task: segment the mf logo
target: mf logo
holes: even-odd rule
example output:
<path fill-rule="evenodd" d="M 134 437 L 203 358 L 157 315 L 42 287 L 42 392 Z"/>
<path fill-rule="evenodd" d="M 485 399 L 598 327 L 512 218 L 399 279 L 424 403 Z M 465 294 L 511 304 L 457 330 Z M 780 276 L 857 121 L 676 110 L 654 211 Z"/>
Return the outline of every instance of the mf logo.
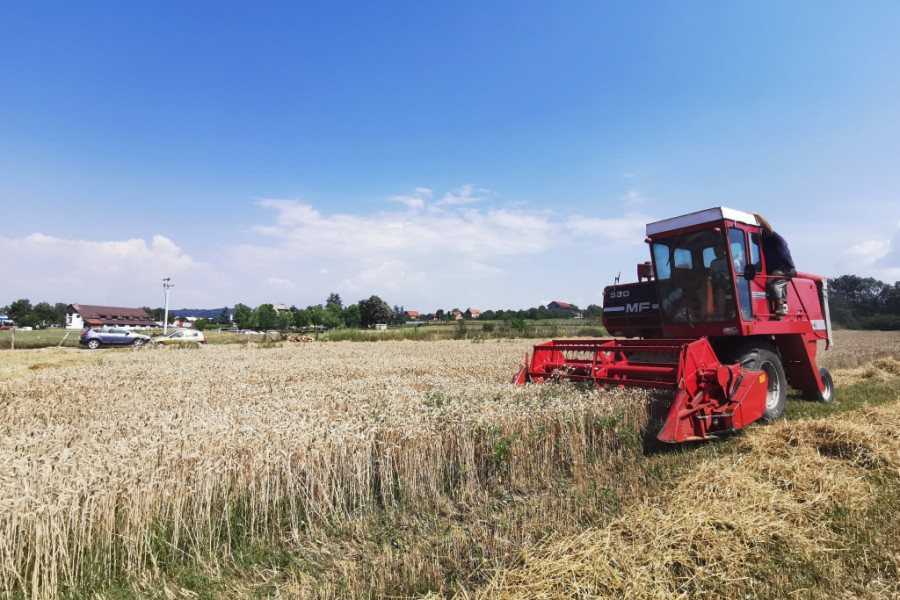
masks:
<path fill-rule="evenodd" d="M 626 312 L 631 313 L 638 313 L 642 312 L 649 311 L 651 307 L 651 302 L 636 302 L 626 304 Z"/>

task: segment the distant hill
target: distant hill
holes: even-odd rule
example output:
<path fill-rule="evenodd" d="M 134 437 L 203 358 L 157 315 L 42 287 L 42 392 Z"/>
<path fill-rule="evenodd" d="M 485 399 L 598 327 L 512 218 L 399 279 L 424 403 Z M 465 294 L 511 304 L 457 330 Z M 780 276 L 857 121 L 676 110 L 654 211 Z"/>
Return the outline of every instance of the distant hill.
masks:
<path fill-rule="evenodd" d="M 173 314 L 179 317 L 192 317 L 210 319 L 218 319 L 225 307 L 230 315 L 234 310 L 223 306 L 223 308 L 208 309 L 193 309 L 189 308 L 179 309 L 170 309 L 170 314 Z"/>

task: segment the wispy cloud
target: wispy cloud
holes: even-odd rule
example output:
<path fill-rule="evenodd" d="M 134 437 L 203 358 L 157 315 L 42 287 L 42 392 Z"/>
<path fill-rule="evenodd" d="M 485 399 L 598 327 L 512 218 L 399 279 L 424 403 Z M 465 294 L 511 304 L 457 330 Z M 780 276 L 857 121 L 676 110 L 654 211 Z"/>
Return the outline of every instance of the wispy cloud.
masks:
<path fill-rule="evenodd" d="M 486 199 L 491 194 L 486 190 L 480 189 L 476 189 L 470 184 L 466 184 L 460 189 L 454 192 L 447 192 L 442 199 L 434 204 L 437 206 L 446 206 L 465 205 L 479 202 Z"/>
<path fill-rule="evenodd" d="M 433 191 L 427 188 L 416 188 L 413 194 L 407 195 L 400 195 L 391 197 L 390 200 L 402 203 L 413 209 L 420 209 L 424 207 L 427 201 L 429 201 L 433 196 Z"/>
<path fill-rule="evenodd" d="M 842 253 L 842 257 L 847 264 L 854 265 L 858 267 L 868 267 L 874 265 L 886 256 L 887 256 L 891 249 L 891 244 L 889 240 L 870 240 L 868 241 L 856 244 L 848 248 Z"/>
<path fill-rule="evenodd" d="M 621 201 L 622 201 L 624 205 L 633 207 L 634 206 L 644 204 L 647 200 L 643 194 L 637 190 L 631 188 L 625 195 L 621 197 Z"/>
<path fill-rule="evenodd" d="M 574 216 L 567 221 L 566 226 L 571 233 L 577 236 L 591 235 L 621 243 L 636 244 L 643 242 L 645 235 L 645 224 L 653 220 L 646 215 L 635 213 L 630 213 L 620 218 L 594 218 Z"/>

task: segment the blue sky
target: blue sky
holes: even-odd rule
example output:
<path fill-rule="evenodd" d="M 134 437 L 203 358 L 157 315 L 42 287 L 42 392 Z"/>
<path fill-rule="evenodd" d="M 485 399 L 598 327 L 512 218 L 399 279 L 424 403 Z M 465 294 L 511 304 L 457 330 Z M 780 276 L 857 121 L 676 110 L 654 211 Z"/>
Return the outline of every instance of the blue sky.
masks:
<path fill-rule="evenodd" d="M 172 306 L 199 307 L 276 302 L 306 306 L 338 291 L 347 304 L 374 294 L 412 310 L 530 307 L 554 300 L 602 304 L 602 290 L 620 271 L 628 281 L 646 254 L 644 223 L 717 205 L 762 212 L 788 240 L 799 270 L 831 276 L 852 273 L 893 282 L 900 279 L 900 9 L 896 2 L 572 2 L 205 2 L 0 4 L 0 253 L 4 260 L 0 305 L 17 300 L 133 306 L 163 304 L 162 277 L 173 278 Z"/>

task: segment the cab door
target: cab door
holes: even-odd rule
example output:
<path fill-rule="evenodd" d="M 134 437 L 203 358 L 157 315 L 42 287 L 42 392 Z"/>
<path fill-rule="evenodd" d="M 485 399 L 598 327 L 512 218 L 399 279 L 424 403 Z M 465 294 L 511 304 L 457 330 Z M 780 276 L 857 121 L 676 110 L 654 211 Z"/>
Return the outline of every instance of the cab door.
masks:
<path fill-rule="evenodd" d="M 752 321 L 756 308 L 753 303 L 753 282 L 747 280 L 743 275 L 746 270 L 749 253 L 745 231 L 737 227 L 731 226 L 728 231 L 729 250 L 735 274 L 735 282 L 742 321 Z"/>
<path fill-rule="evenodd" d="M 755 269 L 756 276 L 749 284 L 754 314 L 760 316 L 768 314 L 770 310 L 768 303 L 766 291 L 766 273 L 761 250 L 761 242 L 760 233 L 753 231 L 748 231 L 750 257 L 751 263 Z"/>

